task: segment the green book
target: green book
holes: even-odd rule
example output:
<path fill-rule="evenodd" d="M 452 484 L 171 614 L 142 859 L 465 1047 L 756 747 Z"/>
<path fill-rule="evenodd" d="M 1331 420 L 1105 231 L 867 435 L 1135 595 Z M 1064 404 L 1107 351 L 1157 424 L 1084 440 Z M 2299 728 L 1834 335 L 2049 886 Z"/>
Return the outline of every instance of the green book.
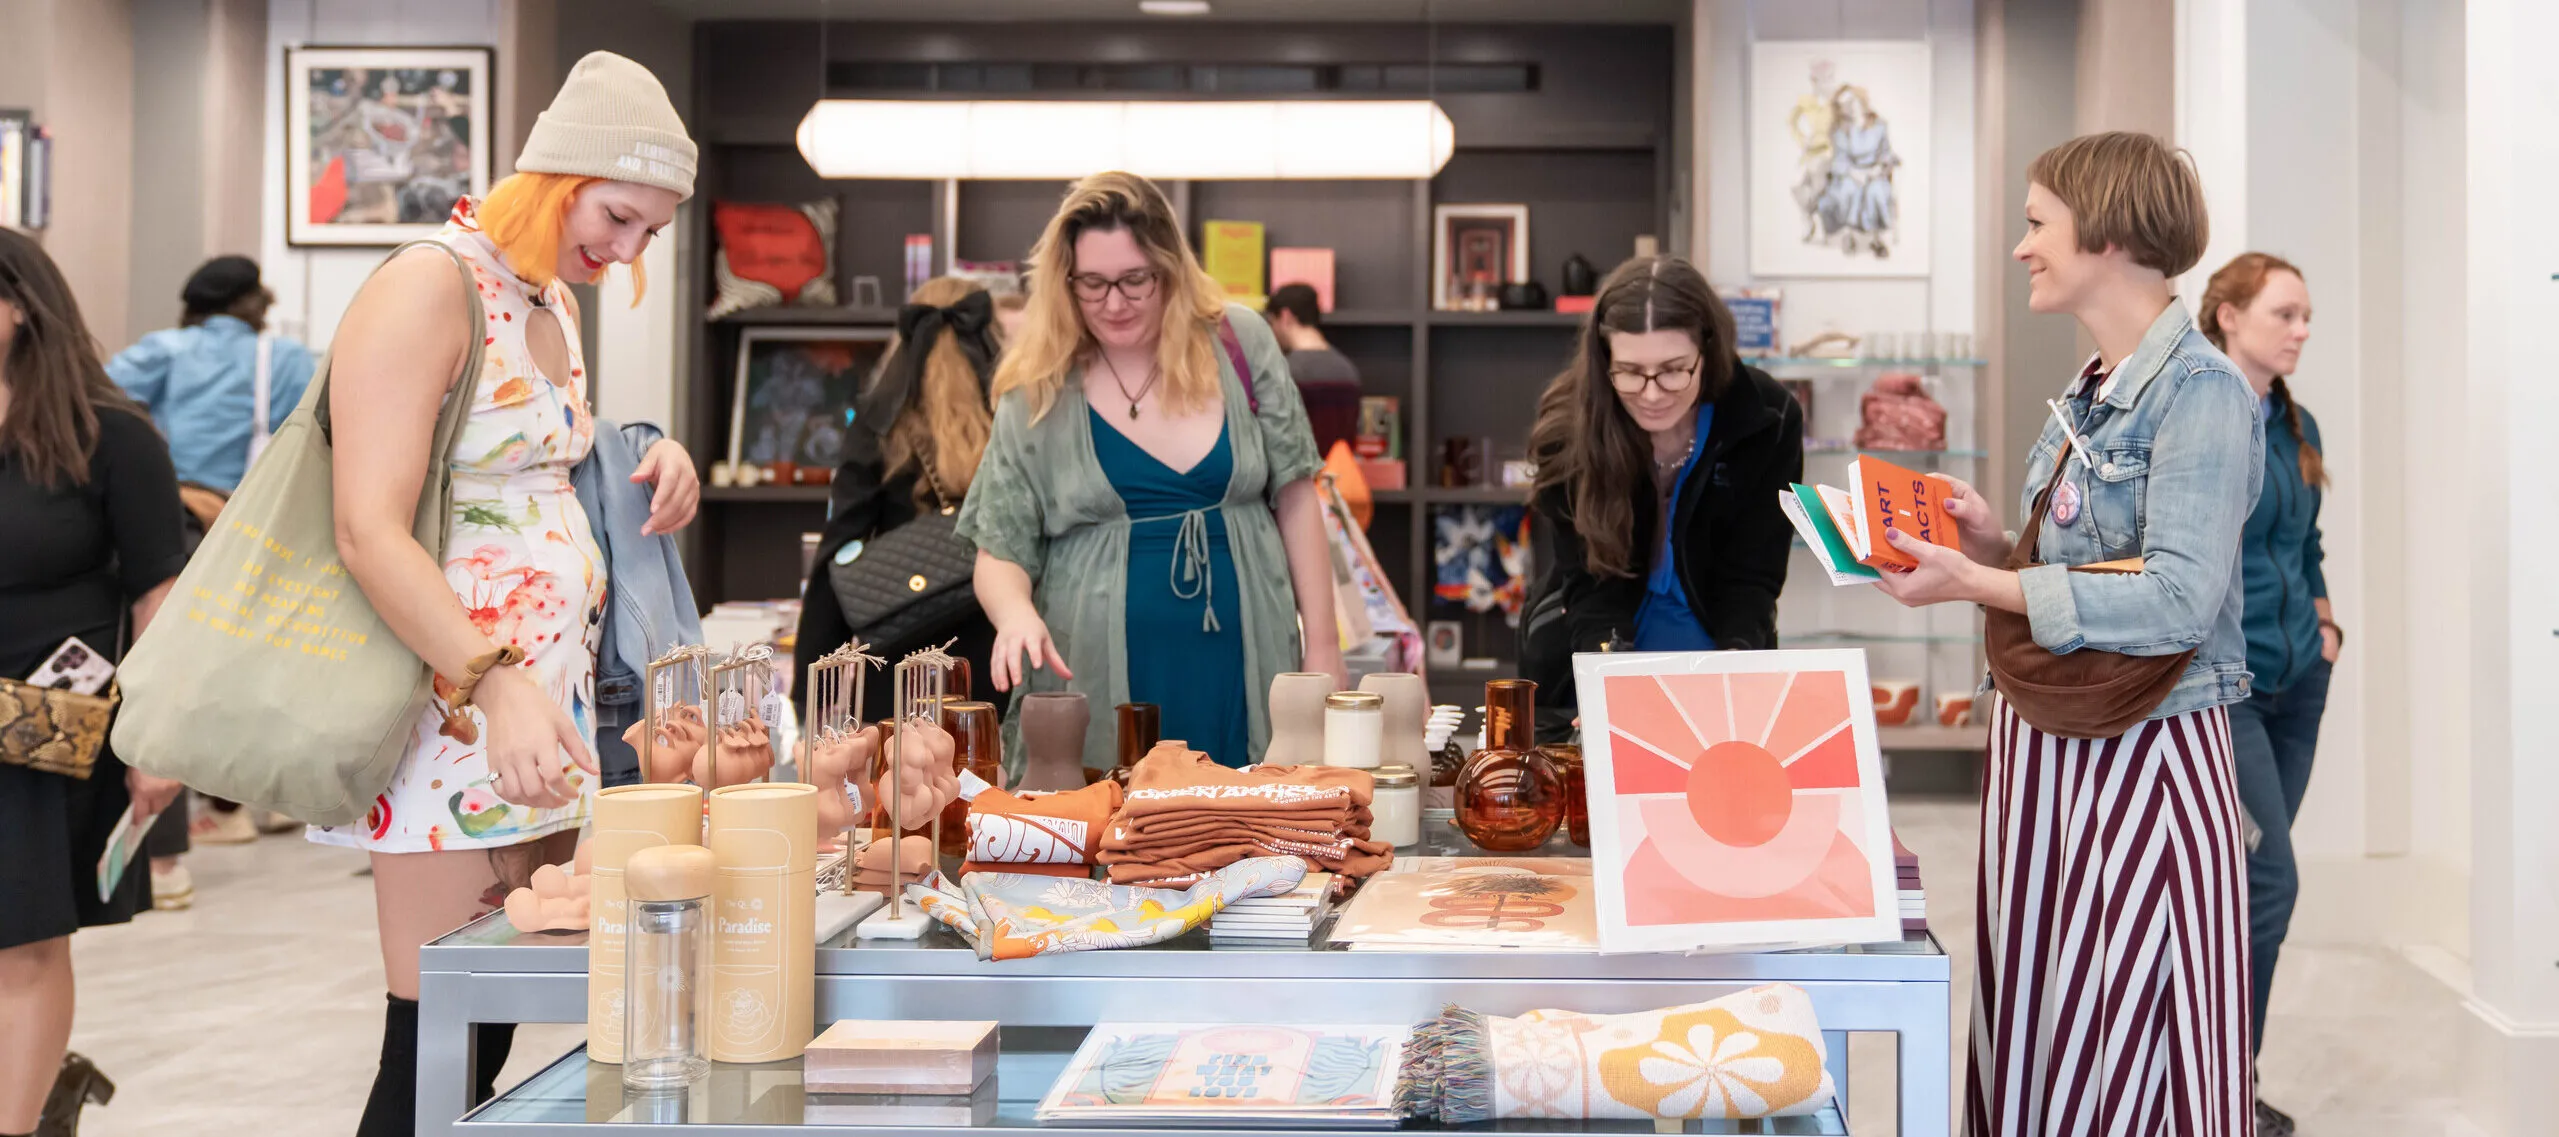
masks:
<path fill-rule="evenodd" d="M 1831 510 L 1823 501 L 1819 490 L 1797 483 L 1778 494 L 1780 505 L 1812 553 L 1822 564 L 1834 586 L 1870 583 L 1880 578 L 1878 570 L 1859 563 L 1835 522 Z"/>

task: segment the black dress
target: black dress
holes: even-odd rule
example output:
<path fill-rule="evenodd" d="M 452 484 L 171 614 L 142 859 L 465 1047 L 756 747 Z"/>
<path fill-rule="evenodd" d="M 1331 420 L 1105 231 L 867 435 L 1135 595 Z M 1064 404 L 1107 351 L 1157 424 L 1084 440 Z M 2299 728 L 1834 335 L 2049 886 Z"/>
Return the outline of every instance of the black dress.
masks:
<path fill-rule="evenodd" d="M 167 445 L 148 420 L 126 411 L 103 409 L 88 482 L 45 489 L 29 478 L 17 457 L 0 450 L 0 532 L 10 535 L 0 550 L 0 674 L 22 678 L 35 670 L 66 638 L 76 636 L 102 653 L 119 654 L 119 616 L 137 598 L 175 576 L 185 562 L 178 487 Z M 109 899 L 100 900 L 94 877 L 109 834 L 128 803 L 124 765 L 105 751 L 86 781 L 0 763 L 0 949 L 69 935 L 82 926 L 127 922 L 144 902 L 148 878 L 138 861 Z"/>

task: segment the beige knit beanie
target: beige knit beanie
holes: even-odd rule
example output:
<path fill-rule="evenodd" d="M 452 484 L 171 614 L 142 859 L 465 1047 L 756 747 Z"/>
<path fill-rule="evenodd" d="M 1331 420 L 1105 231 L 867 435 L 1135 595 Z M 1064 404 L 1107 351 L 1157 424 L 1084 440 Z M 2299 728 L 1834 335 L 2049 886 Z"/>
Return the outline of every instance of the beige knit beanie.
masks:
<path fill-rule="evenodd" d="M 695 179 L 697 150 L 658 78 L 638 63 L 614 53 L 598 51 L 581 58 L 529 134 L 516 170 L 590 176 L 666 188 L 689 200 Z"/>

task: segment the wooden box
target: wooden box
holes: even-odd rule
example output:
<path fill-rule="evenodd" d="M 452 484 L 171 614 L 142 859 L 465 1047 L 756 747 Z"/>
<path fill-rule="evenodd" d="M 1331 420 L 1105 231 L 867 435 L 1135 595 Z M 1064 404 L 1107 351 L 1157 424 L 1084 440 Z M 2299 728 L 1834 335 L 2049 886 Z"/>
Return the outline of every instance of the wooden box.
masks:
<path fill-rule="evenodd" d="M 834 1023 L 805 1049 L 803 1084 L 808 1093 L 968 1094 L 995 1072 L 998 1049 L 998 1023 L 991 1021 L 899 1021 L 847 1020 Z"/>

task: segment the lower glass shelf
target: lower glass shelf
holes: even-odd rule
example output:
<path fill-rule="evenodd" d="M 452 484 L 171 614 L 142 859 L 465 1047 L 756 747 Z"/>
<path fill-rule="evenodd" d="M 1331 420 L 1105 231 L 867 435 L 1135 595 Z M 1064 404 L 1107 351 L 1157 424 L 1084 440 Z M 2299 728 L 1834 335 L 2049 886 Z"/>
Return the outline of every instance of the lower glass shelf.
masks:
<path fill-rule="evenodd" d="M 618 1066 L 590 1062 L 581 1046 L 456 1123 L 462 1133 L 618 1131 L 639 1126 L 685 1127 L 723 1134 L 835 1131 L 867 1133 L 976 1129 L 1056 1129 L 1094 1136 L 1113 1133 L 1148 1135 L 1250 1133 L 1253 1128 L 1043 1126 L 1036 1118 L 1038 1104 L 1061 1074 L 1085 1032 L 1077 1028 L 1005 1028 L 995 1075 L 968 1096 L 812 1094 L 804 1090 L 799 1060 L 747 1066 L 715 1064 L 708 1076 L 684 1093 L 644 1094 L 623 1089 Z M 1684 1122 L 1679 1129 L 1658 1130 L 1652 1122 L 1528 1120 L 1437 1128 L 1458 1132 L 1634 1134 L 1669 1132 L 1696 1134 L 1847 1134 L 1836 1105 L 1812 1116 L 1755 1122 Z M 1832 1036 L 1831 1045 L 1845 1045 L 1845 1036 Z M 1305 1132 L 1272 1127 L 1261 1132 Z"/>

